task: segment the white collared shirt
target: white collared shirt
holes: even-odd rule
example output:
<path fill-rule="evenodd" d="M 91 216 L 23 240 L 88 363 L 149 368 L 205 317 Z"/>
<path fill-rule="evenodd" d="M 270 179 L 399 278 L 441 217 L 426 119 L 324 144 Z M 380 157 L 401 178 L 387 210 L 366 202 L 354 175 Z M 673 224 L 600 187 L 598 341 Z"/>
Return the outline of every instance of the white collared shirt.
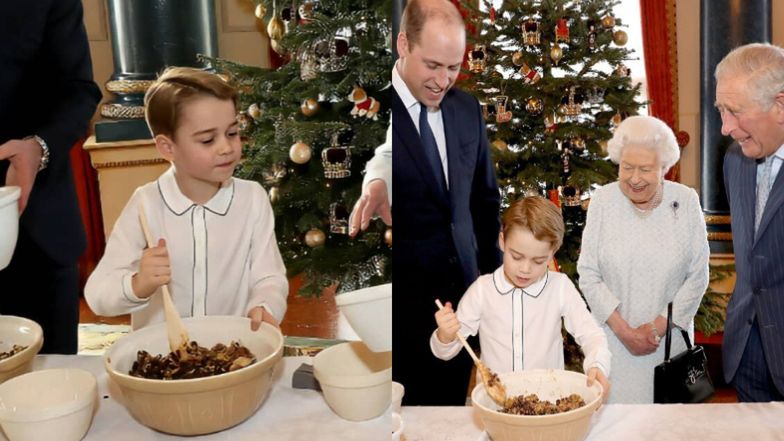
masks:
<path fill-rule="evenodd" d="M 153 240 L 165 238 L 173 277 L 169 286 L 174 304 L 181 316 L 227 315 L 246 316 L 250 309 L 259 306 L 265 307 L 278 321 L 282 321 L 287 306 L 288 282 L 274 232 L 274 215 L 267 194 L 258 183 L 234 178 L 227 180 L 211 200 L 202 205 L 196 204 L 182 194 L 175 180 L 175 168 L 171 167 L 155 181 L 138 188 L 134 193 L 118 218 L 107 243 L 105 254 L 91 275 L 85 288 L 85 297 L 92 310 L 98 315 L 111 316 L 131 313 L 133 329 L 164 320 L 161 296 L 157 293 L 146 299 L 139 299 L 132 290 L 131 279 L 138 270 L 141 256 L 146 244 L 138 216 L 138 205 L 143 203 Z"/>
<path fill-rule="evenodd" d="M 770 179 L 768 184 L 768 188 L 771 188 L 776 179 L 784 161 L 784 145 L 783 145 L 775 152 L 774 152 L 771 159 L 773 162 L 771 166 Z M 757 164 L 757 180 L 759 180 L 762 174 L 762 170 L 764 166 L 764 162 Z"/>
<path fill-rule="evenodd" d="M 398 72 L 398 64 L 396 63 L 392 70 L 392 83 L 394 88 L 408 112 L 416 128 L 419 132 L 419 118 L 421 109 L 420 102 L 415 98 Z M 429 108 L 428 115 L 428 122 L 435 138 L 448 190 L 449 186 L 449 180 L 445 134 L 441 108 L 434 110 Z"/>
<path fill-rule="evenodd" d="M 590 313 L 572 282 L 565 274 L 550 271 L 541 279 L 524 290 L 513 286 L 503 275 L 503 266 L 492 273 L 480 276 L 467 290 L 458 305 L 457 316 L 461 326 L 460 334 L 466 336 L 479 334 L 482 361 L 494 372 L 501 373 L 541 368 L 564 369 L 564 363 L 561 318 L 567 330 L 581 347 L 585 355 L 583 367 L 585 371 L 595 366 L 601 369 L 605 375 L 609 377 L 611 356 L 606 336 Z M 440 359 L 449 360 L 458 354 L 463 347 L 457 339 L 449 344 L 440 343 L 434 331 L 431 337 L 430 344 L 433 354 Z"/>

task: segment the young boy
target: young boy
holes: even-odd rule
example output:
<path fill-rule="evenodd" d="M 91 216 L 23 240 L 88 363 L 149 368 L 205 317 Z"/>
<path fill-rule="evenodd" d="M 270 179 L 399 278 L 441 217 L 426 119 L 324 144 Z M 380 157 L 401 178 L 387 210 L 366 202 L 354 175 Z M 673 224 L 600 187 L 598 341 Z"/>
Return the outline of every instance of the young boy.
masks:
<path fill-rule="evenodd" d="M 236 90 L 217 75 L 193 68 L 170 68 L 149 88 L 145 96 L 146 118 L 161 156 L 172 163 L 171 167 L 155 181 L 138 188 L 124 208 L 113 229 L 103 257 L 85 286 L 85 299 L 96 314 L 110 316 L 131 313 L 133 329 L 164 320 L 161 296 L 154 294 L 167 283 L 180 316 L 229 315 L 248 316 L 255 331 L 262 320 L 277 326 L 285 314 L 288 288 L 284 265 L 275 238 L 273 212 L 267 194 L 258 183 L 231 177 L 241 157 L 241 143 L 236 113 L 238 98 Z M 152 236 L 158 245 L 148 249 L 139 218 L 140 205 L 144 209 Z"/>
<path fill-rule="evenodd" d="M 609 393 L 610 354 L 605 334 L 594 320 L 573 284 L 565 274 L 548 271 L 548 263 L 562 244 L 564 232 L 563 219 L 557 207 L 543 197 L 528 197 L 516 201 L 505 211 L 499 242 L 503 255 L 503 265 L 491 274 L 482 275 L 470 286 L 460 301 L 456 315 L 450 303 L 435 314 L 438 327 L 431 337 L 430 343 L 433 354 L 440 359 L 449 360 L 459 353 L 462 347 L 455 335 L 459 332 L 464 336 L 479 334 L 482 361 L 493 371 L 499 373 L 540 368 L 564 369 L 561 320 L 585 353 L 584 370 L 588 376 L 589 387 L 596 379 L 604 388 L 604 398 Z"/>

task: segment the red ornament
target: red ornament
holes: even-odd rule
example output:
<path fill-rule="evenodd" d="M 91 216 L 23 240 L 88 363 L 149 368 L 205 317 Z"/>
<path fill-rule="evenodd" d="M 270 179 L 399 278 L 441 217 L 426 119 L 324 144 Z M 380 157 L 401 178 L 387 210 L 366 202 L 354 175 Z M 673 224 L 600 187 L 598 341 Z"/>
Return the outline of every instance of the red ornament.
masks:
<path fill-rule="evenodd" d="M 557 23 L 555 29 L 555 42 L 562 42 L 569 43 L 569 29 L 567 19 L 562 18 L 557 20 Z"/>
<path fill-rule="evenodd" d="M 559 208 L 561 208 L 559 193 L 558 189 L 552 189 L 547 191 L 548 197 L 548 199 L 552 202 Z"/>
<path fill-rule="evenodd" d="M 489 13 L 490 25 L 494 24 L 495 20 L 496 11 L 494 7 L 495 6 L 491 6 Z"/>
<path fill-rule="evenodd" d="M 690 139 L 690 137 L 688 133 L 684 131 L 678 131 L 676 135 L 676 139 L 679 146 L 679 147 L 683 148 L 689 143 Z"/>

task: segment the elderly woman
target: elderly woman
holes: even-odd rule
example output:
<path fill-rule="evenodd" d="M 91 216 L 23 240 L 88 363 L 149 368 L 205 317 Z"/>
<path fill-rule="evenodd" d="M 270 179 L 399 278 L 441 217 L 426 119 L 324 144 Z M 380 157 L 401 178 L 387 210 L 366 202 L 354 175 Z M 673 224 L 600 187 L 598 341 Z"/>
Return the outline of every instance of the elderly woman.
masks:
<path fill-rule="evenodd" d="M 582 245 L 577 267 L 580 287 L 597 321 L 603 325 L 607 334 L 613 361 L 613 386 L 608 403 L 653 403 L 654 367 L 664 360 L 663 336 L 666 330 L 667 304 L 673 302 L 673 325 L 688 331 L 693 342 L 693 320 L 707 286 L 709 250 L 704 219 L 696 192 L 687 186 L 664 180 L 664 174 L 679 160 L 679 149 L 671 129 L 659 119 L 646 116 L 632 116 L 620 123 L 608 145 L 610 159 L 619 165 L 619 180 L 597 190 L 592 197 L 582 238 Z M 673 335 L 672 355 L 687 349 L 682 338 L 676 331 Z"/>

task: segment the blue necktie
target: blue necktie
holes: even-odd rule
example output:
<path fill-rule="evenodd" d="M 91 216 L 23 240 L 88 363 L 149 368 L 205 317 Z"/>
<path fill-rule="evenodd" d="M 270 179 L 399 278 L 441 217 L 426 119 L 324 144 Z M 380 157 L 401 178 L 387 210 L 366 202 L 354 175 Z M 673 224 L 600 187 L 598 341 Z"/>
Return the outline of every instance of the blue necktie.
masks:
<path fill-rule="evenodd" d="M 442 166 L 441 159 L 435 137 L 432 131 L 427 118 L 428 113 L 427 108 L 424 104 L 420 104 L 419 128 L 421 143 L 437 182 L 441 187 L 442 190 L 446 191 L 446 186 L 443 167 Z"/>

